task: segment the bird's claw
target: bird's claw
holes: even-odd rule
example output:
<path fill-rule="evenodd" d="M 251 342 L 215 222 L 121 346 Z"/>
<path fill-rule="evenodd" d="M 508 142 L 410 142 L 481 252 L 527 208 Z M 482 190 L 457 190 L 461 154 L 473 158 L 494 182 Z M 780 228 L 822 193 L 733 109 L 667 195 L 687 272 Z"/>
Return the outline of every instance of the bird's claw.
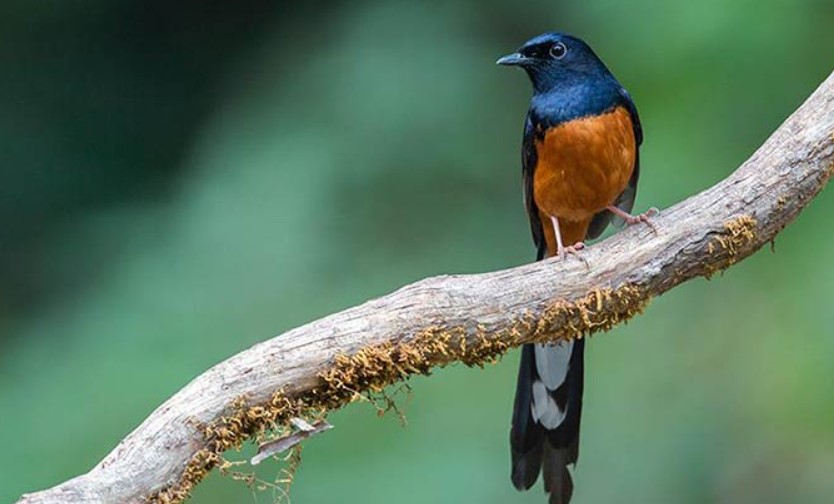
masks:
<path fill-rule="evenodd" d="M 653 231 L 655 235 L 659 235 L 658 229 L 650 219 L 653 216 L 659 214 L 659 210 L 655 207 L 650 207 L 647 211 L 637 215 L 630 215 L 622 216 L 627 225 L 631 226 L 639 223 L 643 223 L 647 225 Z"/>
<path fill-rule="evenodd" d="M 585 249 L 585 245 L 584 242 L 578 242 L 571 246 L 563 247 L 558 251 L 558 257 L 562 260 L 566 260 L 569 255 L 573 256 L 577 258 L 583 262 L 587 268 L 589 268 L 589 264 L 587 260 L 579 251 Z"/>

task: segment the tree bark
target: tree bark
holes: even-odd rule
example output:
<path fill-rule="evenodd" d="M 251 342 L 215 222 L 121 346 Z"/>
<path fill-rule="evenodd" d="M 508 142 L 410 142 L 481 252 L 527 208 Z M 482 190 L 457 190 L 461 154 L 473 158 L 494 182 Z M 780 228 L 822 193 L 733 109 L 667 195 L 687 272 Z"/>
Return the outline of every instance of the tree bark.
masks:
<path fill-rule="evenodd" d="M 313 322 L 256 345 L 207 370 L 163 404 L 91 471 L 50 489 L 23 496 L 18 503 L 124 503 L 181 501 L 218 461 L 223 451 L 294 417 L 303 417 L 340 407 L 367 390 L 375 390 L 418 373 L 455 362 L 479 365 L 522 343 L 580 337 L 608 329 L 642 311 L 651 299 L 687 280 L 716 273 L 745 258 L 775 238 L 821 190 L 834 172 L 834 74 L 740 167 L 722 182 L 668 209 L 652 219 L 659 233 L 639 224 L 583 251 L 590 266 L 571 258 L 561 261 L 555 259 L 485 274 L 440 276 L 420 281 L 388 295 Z"/>

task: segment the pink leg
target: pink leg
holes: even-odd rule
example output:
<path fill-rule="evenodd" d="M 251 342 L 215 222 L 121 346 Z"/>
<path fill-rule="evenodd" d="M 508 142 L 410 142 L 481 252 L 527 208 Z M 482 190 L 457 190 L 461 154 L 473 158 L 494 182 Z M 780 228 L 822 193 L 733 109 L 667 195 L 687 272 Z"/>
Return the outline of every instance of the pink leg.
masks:
<path fill-rule="evenodd" d="M 653 207 L 643 213 L 636 215 L 632 215 L 615 206 L 611 205 L 606 209 L 624 220 L 629 226 L 637 224 L 642 222 L 649 226 L 656 235 L 658 234 L 657 229 L 650 219 L 650 217 L 659 213 L 658 209 Z"/>
<path fill-rule="evenodd" d="M 587 268 L 589 266 L 588 261 L 578 252 L 586 247 L 583 242 L 578 242 L 570 246 L 565 247 L 562 240 L 558 219 L 558 218 L 551 216 L 551 221 L 552 221 L 557 244 L 557 256 L 564 261 L 568 254 L 575 256 L 584 262 Z"/>

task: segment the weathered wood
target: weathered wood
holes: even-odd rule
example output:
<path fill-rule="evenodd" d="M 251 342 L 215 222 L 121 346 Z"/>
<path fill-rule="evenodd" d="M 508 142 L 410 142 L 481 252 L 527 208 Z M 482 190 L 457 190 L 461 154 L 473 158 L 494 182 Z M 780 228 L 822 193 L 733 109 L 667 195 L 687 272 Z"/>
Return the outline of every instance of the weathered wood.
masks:
<path fill-rule="evenodd" d="M 639 312 L 650 299 L 691 278 L 710 275 L 752 254 L 792 221 L 834 174 L 834 74 L 728 179 L 668 209 L 652 219 L 660 232 L 656 235 L 645 226 L 634 226 L 584 251 L 590 270 L 579 260 L 551 260 L 486 274 L 441 276 L 417 282 L 391 294 L 299 327 L 244 351 L 206 371 L 164 403 L 90 472 L 45 491 L 23 496 L 19 503 L 100 503 L 169 502 L 182 499 L 215 463 L 217 453 L 242 441 L 253 432 L 285 420 L 309 407 L 337 407 L 349 401 L 354 392 L 376 387 L 455 361 L 477 364 L 523 342 L 575 337 L 606 329 Z"/>

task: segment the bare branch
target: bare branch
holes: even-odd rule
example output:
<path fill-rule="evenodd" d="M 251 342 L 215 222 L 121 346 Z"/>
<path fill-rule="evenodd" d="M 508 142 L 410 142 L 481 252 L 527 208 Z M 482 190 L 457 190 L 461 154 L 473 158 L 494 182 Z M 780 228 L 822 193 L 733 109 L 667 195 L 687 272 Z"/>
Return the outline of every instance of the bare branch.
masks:
<path fill-rule="evenodd" d="M 435 277 L 412 284 L 389 295 L 302 326 L 250 348 L 208 370 L 164 403 L 90 472 L 48 490 L 24 496 L 20 503 L 123 503 L 180 501 L 216 465 L 222 452 L 275 425 L 286 425 L 292 417 L 313 418 L 401 379 L 456 361 L 476 366 L 522 343 L 577 337 L 608 329 L 640 312 L 656 296 L 691 278 L 712 275 L 752 254 L 790 223 L 834 174 L 834 74 L 774 134 L 758 151 L 729 177 L 705 191 L 670 208 L 654 219 L 657 235 L 644 225 L 631 228 L 584 251 L 591 271 L 580 261 L 546 261 L 492 273 Z"/>

